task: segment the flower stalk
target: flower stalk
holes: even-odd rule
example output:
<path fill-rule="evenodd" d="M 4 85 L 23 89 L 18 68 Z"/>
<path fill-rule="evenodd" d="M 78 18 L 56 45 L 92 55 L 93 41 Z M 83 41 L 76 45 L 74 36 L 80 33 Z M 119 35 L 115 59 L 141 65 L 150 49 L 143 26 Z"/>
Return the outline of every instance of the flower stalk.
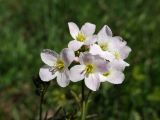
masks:
<path fill-rule="evenodd" d="M 89 91 L 87 96 L 85 98 L 85 91 L 84 87 L 85 87 L 84 81 L 82 81 L 82 99 L 81 104 L 82 108 L 81 115 L 81 120 L 85 120 L 86 118 L 88 107 L 88 102 L 91 92 L 91 90 Z"/>
<path fill-rule="evenodd" d="M 86 116 L 86 107 L 85 103 L 86 105 L 85 100 L 85 92 L 84 85 L 84 81 L 82 81 L 82 86 L 81 84 L 82 88 L 82 99 L 81 103 L 82 107 L 81 116 L 81 120 L 85 120 Z"/>
<path fill-rule="evenodd" d="M 40 96 L 40 100 L 39 113 L 39 120 L 42 120 L 43 107 L 44 94 L 43 91 Z"/>
<path fill-rule="evenodd" d="M 86 106 L 85 99 L 82 104 L 82 113 L 81 120 L 85 120 L 86 116 Z"/>

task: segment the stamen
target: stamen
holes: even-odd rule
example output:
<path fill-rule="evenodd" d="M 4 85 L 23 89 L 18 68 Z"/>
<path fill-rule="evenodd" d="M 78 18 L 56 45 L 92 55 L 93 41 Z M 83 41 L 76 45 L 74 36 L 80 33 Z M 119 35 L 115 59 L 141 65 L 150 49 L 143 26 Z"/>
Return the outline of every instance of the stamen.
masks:
<path fill-rule="evenodd" d="M 80 74 L 82 74 L 86 71 L 84 69 Z"/>
<path fill-rule="evenodd" d="M 107 51 L 108 50 L 108 46 L 105 42 L 105 44 L 100 44 L 100 46 L 103 51 Z"/>
<path fill-rule="evenodd" d="M 108 72 L 103 73 L 103 77 L 104 76 L 106 77 L 110 75 L 111 71 L 106 71 Z"/>
<path fill-rule="evenodd" d="M 116 52 L 114 53 L 115 59 L 120 59 L 120 55 L 119 52 Z"/>
<path fill-rule="evenodd" d="M 76 40 L 82 42 L 84 42 L 86 39 L 85 35 L 81 32 L 80 31 L 76 37 Z"/>
<path fill-rule="evenodd" d="M 56 73 L 57 71 L 58 70 L 54 67 L 50 67 L 49 70 L 52 74 L 52 75 Z"/>
<path fill-rule="evenodd" d="M 60 71 L 64 69 L 65 65 L 64 66 L 64 61 L 59 59 L 58 61 L 57 59 L 56 66 L 55 64 L 56 69 L 60 70 Z"/>
<path fill-rule="evenodd" d="M 84 71 L 85 71 L 85 75 L 87 75 L 87 76 L 92 73 L 94 72 L 95 68 L 93 64 L 90 64 L 86 65 L 86 67 Z"/>

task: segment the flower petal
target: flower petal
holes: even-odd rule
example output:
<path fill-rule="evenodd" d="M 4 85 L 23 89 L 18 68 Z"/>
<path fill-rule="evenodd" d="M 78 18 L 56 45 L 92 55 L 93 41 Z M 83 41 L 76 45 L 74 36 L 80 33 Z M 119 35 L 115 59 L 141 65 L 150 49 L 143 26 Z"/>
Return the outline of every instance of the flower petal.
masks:
<path fill-rule="evenodd" d="M 87 37 L 86 41 L 84 43 L 85 45 L 89 45 L 94 44 L 97 40 L 97 36 L 96 35 L 92 35 L 94 36 Z"/>
<path fill-rule="evenodd" d="M 70 33 L 73 38 L 76 39 L 76 35 L 77 36 L 79 32 L 79 28 L 78 27 L 75 23 L 71 22 L 68 23 Z"/>
<path fill-rule="evenodd" d="M 107 59 L 105 60 L 113 61 L 114 57 L 115 58 L 113 54 L 107 51 L 105 51 L 103 55 L 103 58 Z"/>
<path fill-rule="evenodd" d="M 55 52 L 53 51 L 48 49 L 44 49 L 41 53 L 41 58 L 44 63 L 50 66 L 53 66 L 54 64 L 57 60 L 57 58 L 60 56 Z"/>
<path fill-rule="evenodd" d="M 94 44 L 90 46 L 89 54 L 90 53 L 93 55 L 99 55 L 103 54 L 103 52 L 99 45 L 95 44 Z"/>
<path fill-rule="evenodd" d="M 76 40 L 72 40 L 74 41 L 70 41 L 68 45 L 68 48 L 72 49 L 74 51 L 78 51 L 76 50 L 80 49 L 83 44 L 83 42 L 80 42 Z"/>
<path fill-rule="evenodd" d="M 66 87 L 69 83 L 70 82 L 69 77 L 69 71 L 67 70 L 62 71 L 64 72 L 58 72 L 57 77 L 57 81 L 58 85 L 62 87 Z"/>
<path fill-rule="evenodd" d="M 127 46 L 124 46 L 124 47 L 120 49 L 120 55 L 122 59 L 123 59 L 127 58 L 130 52 L 131 52 L 131 48 Z"/>
<path fill-rule="evenodd" d="M 47 66 L 43 66 L 45 67 L 40 68 L 39 75 L 41 80 L 44 81 L 49 81 L 53 79 L 57 76 L 57 72 L 54 73 L 54 74 L 50 71 L 51 67 Z"/>
<path fill-rule="evenodd" d="M 84 76 L 85 72 L 84 74 L 85 65 L 77 65 L 73 66 L 70 70 L 70 80 L 74 82 L 80 81 L 80 80 L 84 79 Z"/>
<path fill-rule="evenodd" d="M 128 67 L 129 65 L 129 64 L 121 59 L 119 60 L 115 60 L 111 62 L 113 68 L 119 70 L 119 71 L 123 71 L 127 65 Z"/>
<path fill-rule="evenodd" d="M 124 40 L 123 39 L 122 37 L 118 36 L 114 36 L 113 39 L 117 39 L 117 41 L 121 42 L 121 45 L 124 46 L 128 43 Z"/>
<path fill-rule="evenodd" d="M 89 52 L 93 55 L 98 55 L 107 60 L 112 61 L 114 58 L 113 54 L 107 51 L 102 51 L 102 50 L 99 45 L 95 44 L 91 46 L 90 47 L 90 51 Z"/>
<path fill-rule="evenodd" d="M 99 77 L 98 74 L 91 74 L 87 77 L 85 77 L 85 85 L 90 89 L 93 91 L 97 91 L 99 89 L 100 83 Z"/>
<path fill-rule="evenodd" d="M 116 37 L 112 37 L 110 41 L 109 50 L 112 51 L 117 51 L 118 49 L 118 51 L 126 45 L 126 41 L 123 41 L 121 37 L 117 37 L 116 35 Z"/>
<path fill-rule="evenodd" d="M 102 58 L 98 55 L 95 55 L 94 57 L 94 61 L 93 62 L 96 67 L 96 72 L 102 73 L 108 70 L 109 66 L 108 67 L 108 62 Z"/>
<path fill-rule="evenodd" d="M 106 25 L 104 25 L 102 29 L 99 31 L 98 36 L 103 36 L 104 38 L 109 36 L 112 37 L 112 32 L 110 28 Z"/>
<path fill-rule="evenodd" d="M 84 24 L 81 29 L 82 33 L 86 35 L 86 36 L 90 36 L 94 34 L 96 26 L 94 25 L 96 24 L 88 23 L 88 22 Z"/>
<path fill-rule="evenodd" d="M 94 58 L 93 55 L 87 52 L 83 52 L 85 53 L 81 53 L 79 57 L 79 60 L 80 64 L 85 64 L 85 65 L 89 63 L 89 64 L 93 62 Z"/>
<path fill-rule="evenodd" d="M 115 70 L 111 70 L 109 75 L 107 76 L 105 76 L 100 74 L 100 81 L 103 82 L 107 81 L 113 84 L 121 84 L 124 80 L 125 76 L 124 76 L 123 72 L 122 72 Z"/>
<path fill-rule="evenodd" d="M 64 61 L 66 66 L 69 66 L 75 58 L 75 56 L 74 51 L 68 48 L 64 48 L 60 54 L 60 56 L 63 60 Z"/>

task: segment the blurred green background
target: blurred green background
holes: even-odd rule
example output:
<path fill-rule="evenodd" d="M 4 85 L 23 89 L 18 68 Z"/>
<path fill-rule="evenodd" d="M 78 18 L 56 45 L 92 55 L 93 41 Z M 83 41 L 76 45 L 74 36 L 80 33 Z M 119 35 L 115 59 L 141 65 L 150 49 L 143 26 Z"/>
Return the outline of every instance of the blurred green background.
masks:
<path fill-rule="evenodd" d="M 132 49 L 132 51 L 126 61 L 130 63 L 130 67 L 126 68 L 125 71 L 126 78 L 122 85 L 112 85 L 108 83 L 104 83 L 101 87 L 99 91 L 93 93 L 88 112 L 91 113 L 97 113 L 98 117 L 94 120 L 160 120 L 160 0 L 0 0 L 0 120 L 36 120 L 38 113 L 38 106 L 39 98 L 35 94 L 35 88 L 32 81 L 33 77 L 37 75 L 39 71 L 39 69 L 43 64 L 40 58 L 40 52 L 45 48 L 53 49 L 58 52 L 63 48 L 67 46 L 68 42 L 72 39 L 69 33 L 67 22 L 72 21 L 80 26 L 87 22 L 91 22 L 97 25 L 97 33 L 103 25 L 107 24 L 112 30 L 115 36 L 116 35 L 122 36 L 127 42 Z M 73 99 L 69 91 L 70 87 L 77 92 L 79 91 L 78 84 L 71 83 L 69 87 L 65 88 L 60 88 L 54 80 L 47 95 L 47 101 L 44 110 L 50 110 L 50 113 L 54 113 L 55 109 L 60 105 L 66 107 L 67 110 L 71 110 L 72 106 L 67 104 L 67 100 L 71 104 L 73 103 Z"/>

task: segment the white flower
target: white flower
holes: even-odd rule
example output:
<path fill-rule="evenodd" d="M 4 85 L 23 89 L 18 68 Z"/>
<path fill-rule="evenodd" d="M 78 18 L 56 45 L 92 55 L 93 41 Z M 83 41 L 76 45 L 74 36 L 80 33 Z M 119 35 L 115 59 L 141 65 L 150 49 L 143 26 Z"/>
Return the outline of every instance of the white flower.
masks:
<path fill-rule="evenodd" d="M 129 53 L 131 52 L 131 48 L 127 46 L 125 41 L 124 40 L 123 42 L 121 37 L 114 37 L 114 40 L 113 38 L 112 43 L 110 47 L 110 51 L 114 56 L 114 60 L 112 62 L 112 66 L 117 69 L 120 70 L 124 70 L 125 67 L 130 65 L 128 63 L 123 60 L 128 57 Z"/>
<path fill-rule="evenodd" d="M 124 66 L 128 66 L 130 65 L 123 60 L 128 56 L 128 55 L 131 51 L 131 50 L 127 45 L 126 47 L 126 42 L 121 39 L 123 38 L 119 37 L 115 36 L 115 37 L 112 36 L 112 32 L 110 28 L 106 25 L 99 31 L 99 32 L 97 36 L 97 44 L 93 44 L 90 48 L 90 51 L 89 52 L 94 55 L 99 55 L 105 59 L 110 61 L 113 62 L 114 65 L 117 69 L 122 70 L 126 67 Z"/>
<path fill-rule="evenodd" d="M 70 77 L 71 81 L 76 82 L 84 79 L 85 83 L 86 86 L 93 91 L 99 90 L 98 89 L 100 85 L 100 79 L 99 74 L 101 73 L 105 73 L 103 72 L 107 71 L 107 62 L 103 59 L 97 55 L 94 56 L 89 53 L 81 53 L 79 59 L 80 65 L 76 65 L 71 68 L 70 71 Z"/>
<path fill-rule="evenodd" d="M 125 77 L 122 71 L 118 70 L 114 68 L 112 63 L 109 63 L 108 66 L 108 70 L 102 74 L 98 74 L 100 75 L 100 81 L 103 82 L 107 81 L 113 84 L 121 84 L 124 80 Z"/>
<path fill-rule="evenodd" d="M 89 52 L 93 55 L 99 55 L 105 59 L 111 61 L 115 58 L 114 57 L 113 54 L 109 52 L 110 48 L 110 47 L 112 43 L 111 40 L 112 42 L 112 32 L 108 26 L 106 24 L 99 32 L 97 35 L 97 44 L 94 44 L 90 46 L 90 50 Z"/>
<path fill-rule="evenodd" d="M 40 68 L 39 75 L 42 81 L 49 81 L 55 78 L 56 76 L 57 78 L 57 83 L 62 87 L 66 87 L 69 83 L 70 82 L 69 77 L 69 72 L 68 67 L 71 63 L 74 60 L 75 56 L 73 51 L 67 48 L 66 48 L 61 51 L 60 55 L 59 55 L 55 52 L 51 50 L 47 49 L 43 50 L 41 53 L 41 57 L 42 61 L 46 64 L 44 67 Z"/>
<path fill-rule="evenodd" d="M 70 41 L 68 45 L 69 48 L 75 51 L 76 51 L 81 48 L 82 45 L 89 45 L 93 44 L 96 40 L 96 36 L 93 35 L 95 31 L 96 26 L 94 24 L 90 23 L 88 23 L 88 22 L 83 25 L 81 29 L 79 29 L 77 25 L 75 23 L 71 22 L 68 23 L 70 33 L 71 35 L 74 40 Z"/>

